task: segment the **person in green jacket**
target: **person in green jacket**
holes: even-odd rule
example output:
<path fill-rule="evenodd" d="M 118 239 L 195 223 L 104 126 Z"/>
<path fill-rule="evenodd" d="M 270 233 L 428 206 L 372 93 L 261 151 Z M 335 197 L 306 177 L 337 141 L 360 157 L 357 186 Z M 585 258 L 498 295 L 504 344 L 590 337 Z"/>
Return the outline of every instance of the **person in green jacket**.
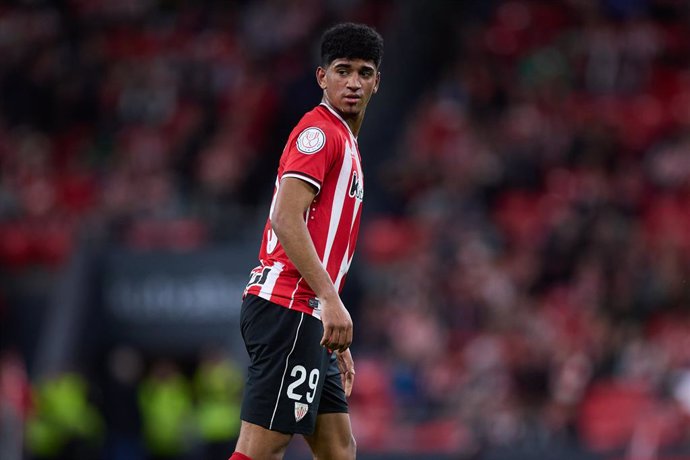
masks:
<path fill-rule="evenodd" d="M 147 450 L 153 459 L 175 460 L 183 458 L 189 451 L 193 442 L 193 407 L 191 386 L 186 378 L 172 361 L 162 360 L 153 365 L 151 372 L 140 384 L 138 397 L 141 414 L 143 435 Z"/>
<path fill-rule="evenodd" d="M 75 373 L 63 373 L 39 383 L 33 390 L 33 410 L 26 424 L 26 438 L 27 448 L 33 459 L 99 459 L 104 432 L 104 423 L 99 411 L 89 400 L 89 388 L 87 380 Z"/>
<path fill-rule="evenodd" d="M 215 459 L 223 459 L 227 457 L 227 452 L 232 452 L 239 434 L 240 422 L 239 416 L 244 378 L 243 373 L 236 363 L 220 351 L 212 351 L 203 357 L 197 369 L 194 382 L 197 401 L 196 416 L 200 436 L 203 446 L 203 458 L 208 460 Z"/>

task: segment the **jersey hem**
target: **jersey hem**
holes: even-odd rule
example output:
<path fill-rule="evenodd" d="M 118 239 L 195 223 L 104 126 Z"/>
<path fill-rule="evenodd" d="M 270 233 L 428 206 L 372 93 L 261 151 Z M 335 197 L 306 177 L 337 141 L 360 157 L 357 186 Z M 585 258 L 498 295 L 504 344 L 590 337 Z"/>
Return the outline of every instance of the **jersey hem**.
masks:
<path fill-rule="evenodd" d="M 262 295 L 259 293 L 247 292 L 247 295 L 253 295 L 261 298 L 289 310 L 307 314 L 320 320 L 320 315 L 316 315 L 313 308 L 303 304 L 302 302 L 288 298 L 278 297 L 274 295 Z"/>

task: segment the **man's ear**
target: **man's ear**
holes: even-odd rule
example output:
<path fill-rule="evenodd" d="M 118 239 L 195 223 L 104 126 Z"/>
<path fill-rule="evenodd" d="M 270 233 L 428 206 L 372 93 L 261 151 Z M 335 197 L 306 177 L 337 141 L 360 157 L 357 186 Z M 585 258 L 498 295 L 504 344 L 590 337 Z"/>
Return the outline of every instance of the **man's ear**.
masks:
<path fill-rule="evenodd" d="M 378 90 L 380 84 L 381 74 L 382 73 L 378 72 L 377 71 L 375 84 L 373 89 L 373 93 L 376 94 Z"/>
<path fill-rule="evenodd" d="M 327 88 L 326 77 L 326 71 L 323 67 L 319 66 L 316 70 L 316 76 L 317 82 L 319 86 L 323 91 Z"/>

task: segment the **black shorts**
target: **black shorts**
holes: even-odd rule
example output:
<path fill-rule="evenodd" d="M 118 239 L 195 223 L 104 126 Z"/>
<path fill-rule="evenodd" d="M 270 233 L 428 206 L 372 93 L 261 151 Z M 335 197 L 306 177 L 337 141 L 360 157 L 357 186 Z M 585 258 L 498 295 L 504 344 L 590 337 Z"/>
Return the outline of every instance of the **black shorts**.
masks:
<path fill-rule="evenodd" d="M 250 360 L 247 379 L 241 411 L 241 419 L 268 429 L 285 433 L 310 435 L 314 431 L 317 414 L 330 413 L 348 413 L 348 407 L 335 355 L 320 345 L 323 329 L 321 321 L 307 314 L 288 309 L 253 295 L 247 295 L 242 305 L 240 320 L 242 334 Z"/>

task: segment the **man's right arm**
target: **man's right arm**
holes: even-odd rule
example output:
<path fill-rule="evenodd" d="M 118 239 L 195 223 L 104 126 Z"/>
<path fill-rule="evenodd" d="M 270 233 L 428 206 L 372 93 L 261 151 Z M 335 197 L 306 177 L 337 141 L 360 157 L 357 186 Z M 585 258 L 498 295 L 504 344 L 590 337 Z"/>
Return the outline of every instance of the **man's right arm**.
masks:
<path fill-rule="evenodd" d="M 315 187 L 297 178 L 287 177 L 281 180 L 274 208 L 270 218 L 272 228 L 289 258 L 317 296 L 321 304 L 321 318 L 324 328 L 321 345 L 343 353 L 351 345 L 353 334 L 353 327 L 350 315 L 344 306 L 328 273 L 321 263 L 303 217 L 316 195 Z"/>

